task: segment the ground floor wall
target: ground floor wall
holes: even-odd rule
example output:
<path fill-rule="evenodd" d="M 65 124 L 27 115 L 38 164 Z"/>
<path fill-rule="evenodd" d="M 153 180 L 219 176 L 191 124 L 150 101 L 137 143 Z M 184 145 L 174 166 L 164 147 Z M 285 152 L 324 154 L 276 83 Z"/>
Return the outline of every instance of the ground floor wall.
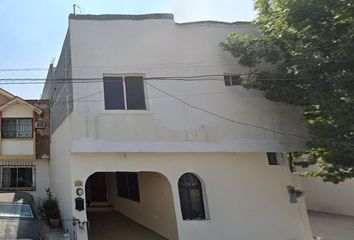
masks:
<path fill-rule="evenodd" d="M 50 181 L 49 164 L 49 160 L 36 160 L 33 162 L 36 167 L 36 191 L 32 192 L 30 192 L 33 196 L 37 204 L 40 204 L 41 201 L 46 198 L 46 188 L 50 187 Z"/>
<path fill-rule="evenodd" d="M 335 184 L 327 182 L 323 182 L 321 178 L 315 177 L 302 177 L 302 184 L 304 188 L 305 193 L 305 197 L 308 209 L 311 210 L 339 214 L 354 216 L 354 180 L 348 180 L 339 184 Z"/>
<path fill-rule="evenodd" d="M 60 215 L 63 225 L 64 231 L 70 233 L 70 239 L 75 239 L 76 230 L 73 224 L 72 217 L 73 219 L 73 209 L 71 185 L 72 185 L 71 170 L 71 161 L 70 157 L 71 145 L 71 134 L 70 123 L 71 119 L 69 116 L 56 131 L 52 134 L 51 143 L 50 175 L 50 187 L 52 192 L 54 196 L 58 201 L 60 211 Z"/>
<path fill-rule="evenodd" d="M 76 189 L 75 184 L 79 181 L 85 182 L 90 175 L 95 172 L 110 172 L 119 171 L 142 172 L 156 172 L 165 176 L 171 186 L 179 239 L 183 240 L 194 239 L 204 239 L 208 240 L 223 239 L 264 240 L 262 239 L 282 240 L 286 239 L 307 240 L 312 239 L 310 228 L 308 222 L 304 201 L 300 197 L 298 203 L 290 203 L 287 185 L 295 185 L 300 188 L 289 171 L 286 164 L 280 165 L 268 165 L 266 153 L 117 153 L 81 154 L 77 153 L 71 155 L 70 182 L 62 183 L 67 194 L 69 188 L 71 192 L 65 199 L 71 198 L 71 206 L 65 212 L 72 210 L 72 214 L 83 222 L 87 220 L 86 212 L 75 210 Z M 197 175 L 201 180 L 203 187 L 204 201 L 207 218 L 203 220 L 183 220 L 182 218 L 178 187 L 178 179 L 187 172 Z M 78 239 L 87 239 L 84 231 L 78 233 Z M 66 207 L 63 203 L 60 207 Z"/>

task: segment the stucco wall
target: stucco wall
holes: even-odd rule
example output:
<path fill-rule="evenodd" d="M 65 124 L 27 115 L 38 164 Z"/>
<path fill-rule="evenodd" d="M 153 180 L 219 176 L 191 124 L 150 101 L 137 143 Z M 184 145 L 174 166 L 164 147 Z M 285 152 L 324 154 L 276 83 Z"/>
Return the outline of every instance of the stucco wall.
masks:
<path fill-rule="evenodd" d="M 13 104 L 9 106 L 2 111 L 2 117 L 5 118 L 32 118 L 33 116 L 33 109 L 32 109 L 29 107 L 22 104 Z"/>
<path fill-rule="evenodd" d="M 289 197 L 286 186 L 296 184 L 289 173 L 286 165 L 274 166 L 267 165 L 266 153 L 183 153 L 155 154 L 151 153 L 129 154 L 72 154 L 72 185 L 76 178 L 85 180 L 88 176 L 97 171 L 103 172 L 122 171 L 147 171 L 158 172 L 166 176 L 171 184 L 178 228 L 178 235 L 180 240 L 199 239 L 213 240 L 217 239 L 230 240 L 238 239 L 249 240 L 262 240 L 266 239 L 279 240 L 289 239 L 308 240 L 312 238 L 307 219 L 303 200 L 296 204 L 289 203 Z M 204 184 L 205 200 L 210 219 L 199 221 L 182 221 L 177 183 L 180 176 L 186 172 L 191 172 L 197 174 Z M 86 220 L 85 212 L 74 211 L 74 216 Z M 75 187 L 72 188 L 72 196 L 75 196 Z"/>
<path fill-rule="evenodd" d="M 10 140 L 2 139 L 1 143 L 2 145 L 2 154 L 5 155 L 30 155 L 34 154 L 34 143 L 32 138 L 29 140 L 19 139 L 14 139 Z"/>
<path fill-rule="evenodd" d="M 302 182 L 305 192 L 305 197 L 307 204 L 308 209 L 311 210 L 338 214 L 349 215 L 354 216 L 354 180 L 348 180 L 342 183 L 336 184 L 325 182 L 323 182 L 321 178 L 309 177 L 302 178 Z"/>
<path fill-rule="evenodd" d="M 71 140 L 71 136 L 70 117 L 68 117 L 58 129 L 52 134 L 51 147 L 50 172 L 50 186 L 52 191 L 54 195 L 58 200 L 60 211 L 61 217 L 64 221 L 64 230 L 68 230 L 71 234 L 71 238 L 73 238 L 72 231 L 72 222 L 67 220 L 72 219 L 73 215 L 73 211 L 72 196 L 76 196 L 71 193 L 71 165 L 70 158 Z"/>
<path fill-rule="evenodd" d="M 80 152 L 245 152 L 254 152 L 269 151 L 282 152 L 300 150 L 304 148 L 304 138 L 278 134 L 261 129 L 232 122 L 193 108 L 145 84 L 148 111 L 104 111 L 102 75 L 133 73 L 143 74 L 147 78 L 165 76 L 186 76 L 233 73 L 238 74 L 247 73 L 248 69 L 242 68 L 237 61 L 222 50 L 219 43 L 225 40 L 229 32 L 248 33 L 255 33 L 254 27 L 248 23 L 199 23 L 179 25 L 171 19 L 153 19 L 140 21 L 128 20 L 114 20 L 94 21 L 70 19 L 70 37 L 73 75 L 74 79 L 87 79 L 83 82 L 74 84 L 74 105 L 73 152 Z M 147 82 L 195 106 L 226 117 L 234 121 L 257 125 L 286 133 L 305 134 L 302 118 L 298 109 L 283 104 L 271 102 L 265 99 L 262 92 L 244 89 L 240 86 L 225 87 L 222 77 L 209 77 L 208 80 L 199 81 L 161 80 L 151 80 Z"/>
<path fill-rule="evenodd" d="M 170 240 L 178 240 L 177 226 L 174 206 L 171 186 L 166 178 L 159 173 L 147 172 L 139 172 L 138 176 L 140 197 L 140 201 L 138 202 L 123 198 L 117 196 L 116 178 L 114 173 L 108 173 L 107 182 L 108 200 L 111 205 L 113 205 L 116 210 L 127 216 L 137 222 L 149 228 Z"/>
<path fill-rule="evenodd" d="M 36 160 L 32 162 L 35 164 L 36 168 L 36 191 L 29 192 L 33 195 L 33 196 L 37 204 L 39 204 L 41 200 L 45 199 L 46 198 L 46 194 L 45 189 L 49 187 L 50 187 L 50 180 L 49 165 L 49 161 L 47 160 Z"/>

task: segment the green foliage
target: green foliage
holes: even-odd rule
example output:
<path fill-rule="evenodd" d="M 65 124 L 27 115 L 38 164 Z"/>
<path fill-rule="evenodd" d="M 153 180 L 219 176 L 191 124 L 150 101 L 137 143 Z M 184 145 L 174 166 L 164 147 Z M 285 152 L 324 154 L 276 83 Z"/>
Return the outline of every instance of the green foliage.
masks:
<path fill-rule="evenodd" d="M 59 209 L 57 199 L 53 197 L 50 188 L 46 188 L 46 191 L 47 197 L 43 202 L 41 208 L 41 210 L 44 214 L 47 220 L 52 219 L 59 219 L 60 217 Z"/>
<path fill-rule="evenodd" d="M 249 67 L 255 79 L 247 81 L 244 86 L 248 88 L 254 88 L 265 91 L 265 96 L 272 101 L 282 102 L 302 108 L 308 129 L 308 153 L 309 159 L 297 163 L 303 166 L 318 163 L 321 169 L 310 174 L 322 177 L 326 181 L 337 183 L 346 179 L 354 177 L 354 13 L 354 0 L 255 0 L 255 6 L 258 11 L 258 15 L 254 23 L 258 30 L 259 34 L 242 36 L 235 33 L 229 35 L 226 43 L 220 43 L 224 50 L 236 57 L 241 65 Z"/>

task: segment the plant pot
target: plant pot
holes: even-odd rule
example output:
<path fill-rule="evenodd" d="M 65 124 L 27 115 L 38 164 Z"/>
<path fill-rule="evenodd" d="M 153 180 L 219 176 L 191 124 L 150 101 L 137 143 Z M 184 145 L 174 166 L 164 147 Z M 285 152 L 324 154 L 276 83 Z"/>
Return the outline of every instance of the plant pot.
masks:
<path fill-rule="evenodd" d="M 49 221 L 49 225 L 54 228 L 58 228 L 60 223 L 60 220 L 57 218 L 54 219 L 50 218 Z"/>

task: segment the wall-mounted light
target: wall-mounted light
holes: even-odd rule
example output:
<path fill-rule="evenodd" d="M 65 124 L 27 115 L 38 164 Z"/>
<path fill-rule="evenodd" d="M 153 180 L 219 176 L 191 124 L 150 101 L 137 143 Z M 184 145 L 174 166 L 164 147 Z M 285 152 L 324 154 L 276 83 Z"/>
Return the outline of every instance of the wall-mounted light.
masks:
<path fill-rule="evenodd" d="M 303 191 L 296 189 L 295 186 L 289 185 L 287 185 L 287 189 L 289 194 L 290 202 L 291 203 L 297 203 L 297 199 L 302 196 L 303 196 Z"/>

